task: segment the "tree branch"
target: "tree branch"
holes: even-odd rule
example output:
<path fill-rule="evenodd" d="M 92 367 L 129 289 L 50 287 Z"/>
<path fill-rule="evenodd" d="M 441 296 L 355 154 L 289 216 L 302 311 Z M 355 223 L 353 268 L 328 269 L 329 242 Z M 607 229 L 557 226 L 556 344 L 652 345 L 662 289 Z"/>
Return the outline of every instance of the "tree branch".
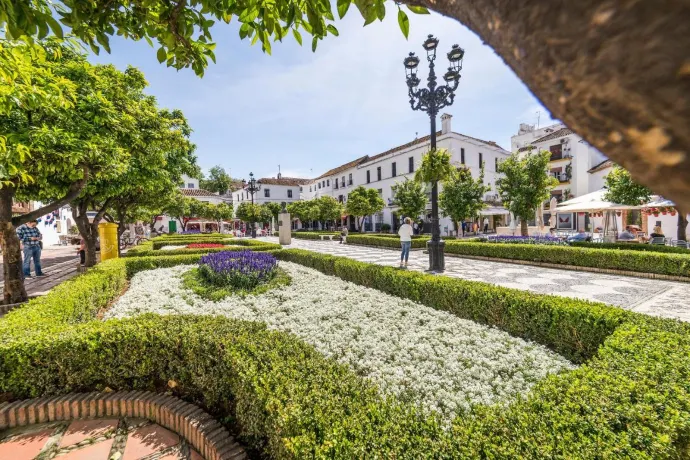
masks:
<path fill-rule="evenodd" d="M 12 224 L 16 227 L 30 221 L 34 220 L 59 208 L 67 204 L 71 201 L 78 197 L 88 180 L 88 168 L 84 166 L 84 177 L 78 181 L 71 184 L 66 195 L 59 200 L 23 215 L 17 216 L 12 218 Z"/>
<path fill-rule="evenodd" d="M 617 0 L 583 0 L 567 2 L 546 2 L 542 0 L 412 0 L 404 3 L 424 6 L 462 22 L 495 50 L 555 117 L 561 120 L 593 146 L 630 171 L 633 178 L 686 209 L 690 208 L 690 85 L 689 35 L 690 13 L 686 0 L 663 0 L 656 2 Z M 465 71 L 472 72 L 469 64 Z"/>

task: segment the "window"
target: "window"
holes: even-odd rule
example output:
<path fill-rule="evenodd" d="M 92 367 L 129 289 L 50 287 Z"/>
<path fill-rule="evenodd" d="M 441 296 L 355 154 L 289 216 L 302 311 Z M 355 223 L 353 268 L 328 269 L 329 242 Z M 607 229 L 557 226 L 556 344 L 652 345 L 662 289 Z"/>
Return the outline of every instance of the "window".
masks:
<path fill-rule="evenodd" d="M 318 185 L 318 189 L 321 189 L 321 182 L 319 182 Z"/>
<path fill-rule="evenodd" d="M 351 185 L 353 184 L 352 175 L 353 174 L 349 173 L 348 178 L 348 185 L 352 186 Z"/>
<path fill-rule="evenodd" d="M 326 182 L 328 183 L 325 185 L 330 186 L 330 181 L 329 178 Z"/>
<path fill-rule="evenodd" d="M 377 167 L 377 179 L 378 181 L 382 180 L 382 178 L 381 167 L 379 167 L 381 166 Z"/>
<path fill-rule="evenodd" d="M 290 189 L 288 189 L 287 193 L 287 197 L 289 198 L 293 198 L 293 191 Z"/>
<path fill-rule="evenodd" d="M 499 172 L 498 171 L 498 167 L 499 163 L 498 158 L 497 156 L 495 159 L 495 171 Z"/>
<path fill-rule="evenodd" d="M 377 190 L 379 195 L 382 196 L 382 189 L 379 189 Z"/>
<path fill-rule="evenodd" d="M 563 158 L 562 146 L 561 144 L 557 144 L 549 147 L 549 151 L 551 152 L 551 156 L 550 161 L 558 160 Z"/>
<path fill-rule="evenodd" d="M 270 198 L 270 189 L 264 189 L 264 197 L 269 198 Z"/>
<path fill-rule="evenodd" d="M 303 192 L 303 188 L 301 185 L 299 189 L 300 189 L 300 192 Z"/>
<path fill-rule="evenodd" d="M 408 172 L 410 173 L 414 172 L 414 159 L 413 157 L 409 157 L 408 162 Z"/>
<path fill-rule="evenodd" d="M 194 183 L 189 183 L 187 184 L 189 189 L 193 189 L 194 187 Z"/>
<path fill-rule="evenodd" d="M 465 165 L 465 149 L 463 148 L 461 148 L 461 164 Z"/>
<path fill-rule="evenodd" d="M 343 203 L 343 197 L 344 199 L 343 195 L 339 195 L 338 200 L 338 202 Z"/>
<path fill-rule="evenodd" d="M 334 182 L 334 189 L 338 189 L 339 187 L 339 183 L 337 179 L 335 179 Z"/>
<path fill-rule="evenodd" d="M 326 183 L 326 181 L 322 181 L 322 184 L 325 189 Z"/>
<path fill-rule="evenodd" d="M 480 168 L 483 167 L 483 155 L 480 151 L 478 155 L 479 161 L 479 166 Z"/>
<path fill-rule="evenodd" d="M 366 172 L 366 182 L 369 183 L 371 182 L 370 177 L 370 172 L 368 169 Z"/>
<path fill-rule="evenodd" d="M 396 166 L 396 162 L 393 162 L 392 165 L 392 172 L 391 170 L 392 177 L 396 177 L 397 175 Z"/>
<path fill-rule="evenodd" d="M 341 180 L 343 181 L 341 183 L 342 187 L 345 187 L 345 176 L 342 176 Z"/>
<path fill-rule="evenodd" d="M 312 192 L 312 186 L 309 187 L 309 192 Z"/>

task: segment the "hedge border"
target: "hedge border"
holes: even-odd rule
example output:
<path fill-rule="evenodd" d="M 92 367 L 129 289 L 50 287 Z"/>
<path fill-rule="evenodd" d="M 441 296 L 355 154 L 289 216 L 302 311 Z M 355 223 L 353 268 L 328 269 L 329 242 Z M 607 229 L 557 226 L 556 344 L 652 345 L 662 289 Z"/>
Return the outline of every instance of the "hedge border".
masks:
<path fill-rule="evenodd" d="M 670 246 L 654 245 L 643 243 L 604 243 L 582 242 L 572 242 L 568 244 L 574 247 L 578 247 L 600 249 L 613 249 L 629 251 L 635 251 L 654 252 L 680 254 L 690 257 L 690 249 L 686 249 Z"/>
<path fill-rule="evenodd" d="M 144 390 L 173 378 L 178 383 L 181 394 L 239 422 L 244 440 L 275 458 L 360 458 L 374 452 L 383 457 L 420 458 L 542 458 L 546 457 L 589 458 L 601 457 L 684 458 L 690 450 L 690 325 L 674 321 L 658 319 L 591 302 L 540 295 L 468 281 L 409 272 L 306 251 L 284 250 L 274 252 L 278 258 L 301 262 L 316 269 L 497 327 L 567 351 L 584 363 L 579 369 L 538 382 L 530 394 L 505 407 L 478 407 L 473 415 L 455 419 L 451 430 L 446 432 L 435 418 L 421 415 L 413 407 L 378 396 L 377 390 L 344 367 L 332 362 L 289 334 L 268 331 L 260 324 L 209 317 L 159 317 L 147 314 L 127 320 L 91 321 L 82 312 L 92 312 L 95 305 L 84 305 L 94 282 L 84 284 L 80 278 L 116 273 L 121 281 L 140 270 L 189 262 L 195 255 L 170 258 L 135 258 L 104 262 L 104 273 L 89 272 L 65 283 L 72 286 L 53 302 L 78 302 L 80 307 L 58 325 L 49 314 L 26 319 L 21 308 L 0 321 L 0 390 L 22 396 L 97 389 L 105 387 Z M 31 318 L 45 324 L 38 333 L 26 330 L 36 326 Z M 102 295 L 100 307 L 108 301 L 108 295 Z M 110 300 L 119 292 L 111 288 Z"/>
<path fill-rule="evenodd" d="M 173 396 L 145 391 L 120 391 L 111 393 L 74 393 L 63 396 L 18 401 L 0 404 L 0 430 L 50 422 L 119 417 L 136 418 L 143 418 L 169 429 L 182 437 L 207 460 L 235 460 L 246 458 L 246 451 L 228 432 L 220 423 L 203 410 Z"/>

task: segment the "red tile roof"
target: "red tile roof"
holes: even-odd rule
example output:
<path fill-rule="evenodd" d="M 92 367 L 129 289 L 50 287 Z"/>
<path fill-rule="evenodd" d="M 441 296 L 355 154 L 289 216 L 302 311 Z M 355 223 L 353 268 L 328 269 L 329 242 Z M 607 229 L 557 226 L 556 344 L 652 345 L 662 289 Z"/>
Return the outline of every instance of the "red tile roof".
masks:
<path fill-rule="evenodd" d="M 537 143 L 538 143 L 566 136 L 573 133 L 572 129 L 567 128 L 563 128 L 561 129 L 556 131 L 533 141 L 532 144 Z"/>
<path fill-rule="evenodd" d="M 352 167 L 358 166 L 360 164 L 366 162 L 369 158 L 369 156 L 364 156 L 332 169 L 314 179 L 316 180 L 335 175 Z"/>
<path fill-rule="evenodd" d="M 197 197 L 219 197 L 219 196 L 212 192 L 202 189 L 194 189 L 185 188 L 181 189 L 182 194 L 186 196 Z"/>
<path fill-rule="evenodd" d="M 611 167 L 613 167 L 614 163 L 610 160 L 608 159 L 606 160 L 605 160 L 588 170 L 588 173 L 593 173 Z"/>

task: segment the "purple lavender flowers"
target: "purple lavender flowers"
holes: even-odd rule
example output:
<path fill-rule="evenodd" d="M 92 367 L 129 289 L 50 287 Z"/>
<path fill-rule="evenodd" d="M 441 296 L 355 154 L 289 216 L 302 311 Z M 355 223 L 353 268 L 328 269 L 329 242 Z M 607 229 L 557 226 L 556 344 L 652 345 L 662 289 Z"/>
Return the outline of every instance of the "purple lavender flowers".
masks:
<path fill-rule="evenodd" d="M 216 285 L 232 287 L 239 289 L 248 290 L 268 281 L 276 275 L 277 261 L 275 257 L 269 254 L 245 250 L 247 251 L 228 251 L 213 253 L 201 257 L 199 271 L 204 278 Z"/>
<path fill-rule="evenodd" d="M 200 234 L 201 232 L 201 231 L 197 229 L 195 230 L 188 230 L 180 232 L 177 234 L 184 235 L 189 235 L 196 234 Z"/>
<path fill-rule="evenodd" d="M 557 245 L 561 245 L 565 244 L 563 240 L 554 236 L 533 236 L 505 235 L 501 235 L 497 236 L 488 236 L 488 242 L 495 243 L 511 243 L 534 244 Z"/>

